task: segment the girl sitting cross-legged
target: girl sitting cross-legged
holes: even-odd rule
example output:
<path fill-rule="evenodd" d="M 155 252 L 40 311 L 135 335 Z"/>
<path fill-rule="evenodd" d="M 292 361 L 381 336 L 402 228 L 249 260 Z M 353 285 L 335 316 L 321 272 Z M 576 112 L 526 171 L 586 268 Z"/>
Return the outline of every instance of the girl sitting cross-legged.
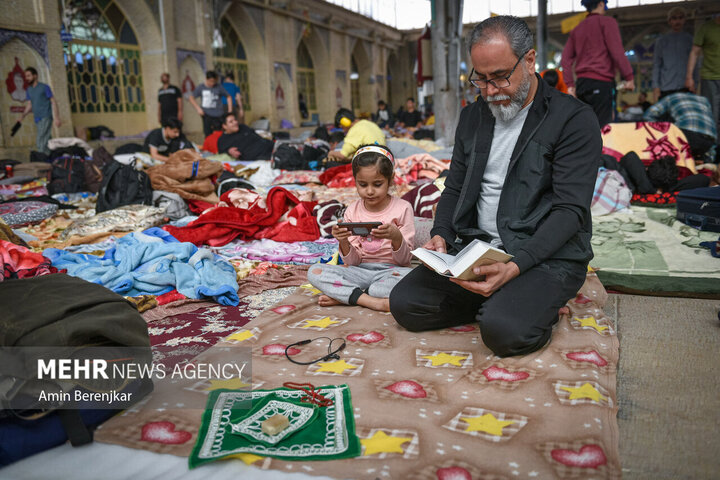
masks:
<path fill-rule="evenodd" d="M 345 213 L 344 222 L 381 222 L 381 226 L 372 229 L 367 237 L 355 235 L 347 228 L 333 226 L 332 234 L 339 242 L 339 251 L 345 265 L 335 265 L 319 264 L 311 266 L 308 273 L 308 281 L 323 293 L 318 300 L 318 305 L 327 306 L 340 304 L 359 305 L 378 311 L 389 311 L 389 294 L 393 287 L 411 270 L 410 265 L 415 233 L 413 210 L 409 202 L 393 196 L 389 192 L 394 174 L 394 157 L 388 148 L 376 145 L 368 145 L 358 149 L 352 160 L 352 170 L 358 194 L 360 198 L 349 205 Z"/>

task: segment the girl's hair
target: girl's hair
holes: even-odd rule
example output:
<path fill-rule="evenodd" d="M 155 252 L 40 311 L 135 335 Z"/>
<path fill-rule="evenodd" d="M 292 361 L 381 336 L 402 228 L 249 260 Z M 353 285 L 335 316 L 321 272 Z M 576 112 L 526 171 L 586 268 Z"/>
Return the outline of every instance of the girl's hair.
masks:
<path fill-rule="evenodd" d="M 352 168 L 353 176 L 356 177 L 359 170 L 361 167 L 375 166 L 380 174 L 384 177 L 388 179 L 389 184 L 392 184 L 394 173 L 394 156 L 390 150 L 385 146 L 373 145 L 364 145 L 359 147 L 352 159 Z M 366 149 L 364 147 L 373 147 Z"/>

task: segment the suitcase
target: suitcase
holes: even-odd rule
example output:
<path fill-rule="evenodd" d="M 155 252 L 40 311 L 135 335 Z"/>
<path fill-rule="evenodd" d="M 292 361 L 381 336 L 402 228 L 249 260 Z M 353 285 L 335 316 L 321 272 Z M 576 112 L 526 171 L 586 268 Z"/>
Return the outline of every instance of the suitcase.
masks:
<path fill-rule="evenodd" d="M 682 191 L 677 194 L 677 219 L 694 228 L 705 231 L 720 232 L 720 187 L 708 187 Z"/>

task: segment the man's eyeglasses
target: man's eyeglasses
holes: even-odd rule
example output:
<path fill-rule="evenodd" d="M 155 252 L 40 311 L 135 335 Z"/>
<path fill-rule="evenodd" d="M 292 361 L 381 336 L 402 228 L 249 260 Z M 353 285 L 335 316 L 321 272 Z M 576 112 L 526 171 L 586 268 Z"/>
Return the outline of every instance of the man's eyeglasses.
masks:
<path fill-rule="evenodd" d="M 490 84 L 499 89 L 506 88 L 510 86 L 510 78 L 513 74 L 520 62 L 525 56 L 529 52 L 525 52 L 525 53 L 521 55 L 516 63 L 510 71 L 508 75 L 504 77 L 500 77 L 488 80 L 484 79 L 477 78 L 473 78 L 473 75 L 476 73 L 473 68 L 469 77 L 469 82 L 477 88 L 481 89 L 485 89 Z"/>

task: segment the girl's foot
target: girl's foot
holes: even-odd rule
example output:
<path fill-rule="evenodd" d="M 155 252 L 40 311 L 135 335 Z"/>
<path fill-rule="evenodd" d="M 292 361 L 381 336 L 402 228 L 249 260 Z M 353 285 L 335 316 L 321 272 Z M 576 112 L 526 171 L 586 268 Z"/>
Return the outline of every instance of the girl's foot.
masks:
<path fill-rule="evenodd" d="M 330 306 L 339 305 L 342 303 L 326 295 L 321 295 L 318 299 L 318 305 L 321 306 Z"/>
<path fill-rule="evenodd" d="M 560 315 L 558 316 L 565 315 L 569 315 L 570 313 L 569 307 L 565 306 L 561 308 L 560 307 L 558 314 Z"/>

